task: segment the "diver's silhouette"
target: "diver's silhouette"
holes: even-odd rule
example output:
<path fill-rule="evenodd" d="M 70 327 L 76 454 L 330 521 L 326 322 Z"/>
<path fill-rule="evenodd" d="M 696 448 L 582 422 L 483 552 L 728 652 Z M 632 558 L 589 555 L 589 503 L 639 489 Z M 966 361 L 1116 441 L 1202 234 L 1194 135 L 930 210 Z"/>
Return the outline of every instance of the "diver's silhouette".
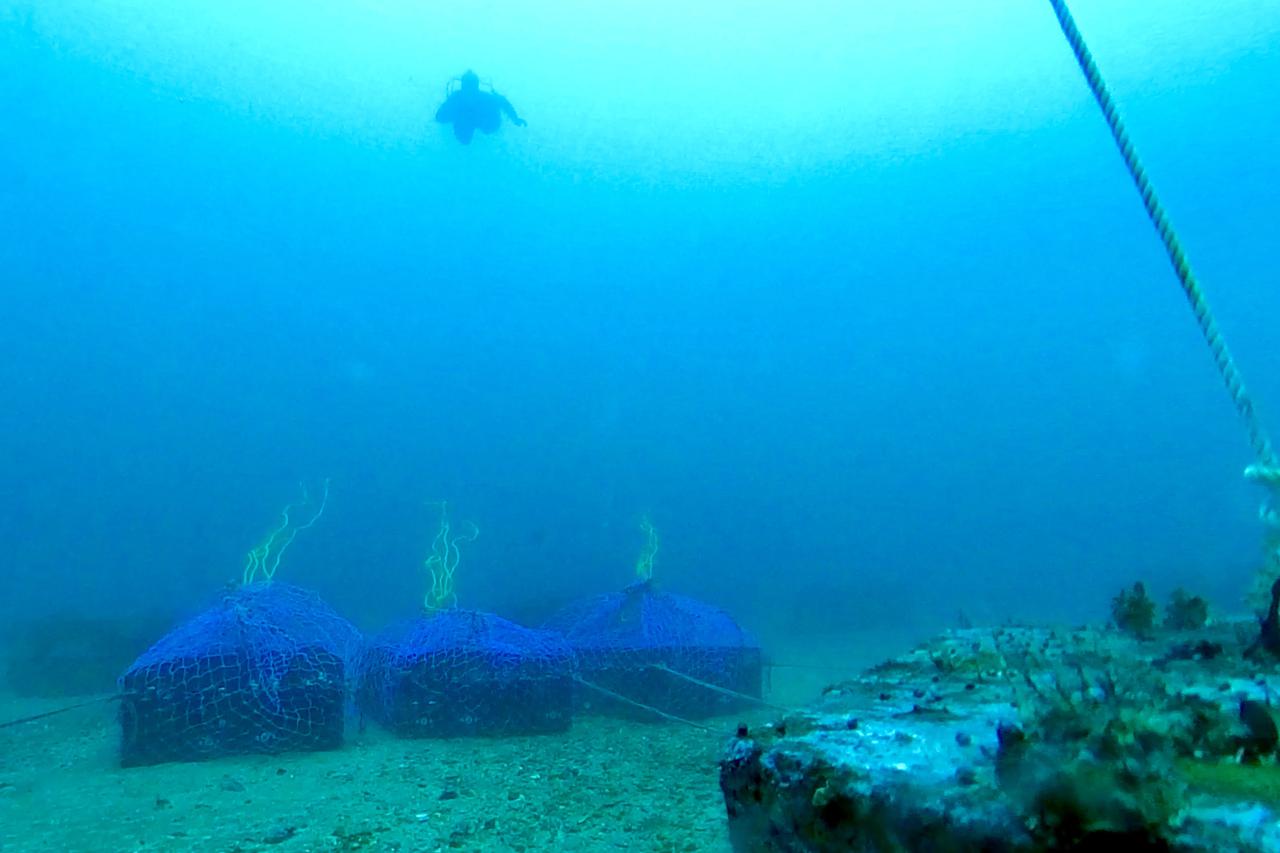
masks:
<path fill-rule="evenodd" d="M 452 123 L 455 137 L 463 144 L 469 144 L 476 129 L 490 135 L 499 129 L 504 114 L 517 126 L 522 127 L 527 124 L 516 112 L 508 99 L 491 89 L 481 90 L 479 76 L 469 69 L 458 78 L 460 86 L 449 94 L 445 101 L 439 108 L 435 117 L 437 122 Z"/>

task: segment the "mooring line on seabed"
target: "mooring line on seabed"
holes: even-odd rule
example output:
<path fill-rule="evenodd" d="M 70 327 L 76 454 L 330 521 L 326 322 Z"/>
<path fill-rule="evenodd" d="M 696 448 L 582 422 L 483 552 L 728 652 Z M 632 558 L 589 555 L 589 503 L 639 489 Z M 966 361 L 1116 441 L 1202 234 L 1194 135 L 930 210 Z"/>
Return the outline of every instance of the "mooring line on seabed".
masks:
<path fill-rule="evenodd" d="M 93 705 L 104 704 L 121 699 L 124 694 L 118 693 L 86 700 L 77 703 L 32 715 L 0 722 L 0 729 L 3 729 L 43 719 Z"/>

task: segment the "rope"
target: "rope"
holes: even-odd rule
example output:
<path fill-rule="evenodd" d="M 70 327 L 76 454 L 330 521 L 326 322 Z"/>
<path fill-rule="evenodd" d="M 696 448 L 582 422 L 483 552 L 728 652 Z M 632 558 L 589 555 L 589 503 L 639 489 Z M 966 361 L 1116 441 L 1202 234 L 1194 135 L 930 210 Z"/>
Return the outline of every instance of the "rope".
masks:
<path fill-rule="evenodd" d="M 649 667 L 696 685 L 708 690 L 785 713 L 790 713 L 790 709 L 779 705 L 772 704 L 758 697 L 728 689 L 674 670 L 664 664 L 651 664 Z"/>
<path fill-rule="evenodd" d="M 1049 0 L 1058 21 L 1110 129 L 1114 140 L 1142 199 L 1147 214 L 1161 239 L 1215 363 L 1236 408 L 1245 423 L 1251 445 L 1258 462 L 1267 467 L 1276 467 L 1276 461 L 1271 444 L 1256 414 L 1252 399 L 1218 329 L 1204 295 L 1194 275 L 1176 234 L 1140 161 L 1104 81 L 1066 5 L 1065 0 Z"/>
<path fill-rule="evenodd" d="M 25 724 L 68 712 L 93 705 L 109 703 L 120 699 L 125 694 L 114 694 L 108 696 L 98 697 L 48 711 L 24 717 L 0 722 L 0 729 L 8 728 Z"/>
<path fill-rule="evenodd" d="M 1267 497 L 1260 510 L 1259 515 L 1265 530 L 1264 539 L 1267 561 L 1266 577 L 1273 578 L 1280 577 L 1280 467 L 1257 465 L 1250 465 L 1245 471 L 1246 478 L 1263 486 L 1267 491 Z"/>
<path fill-rule="evenodd" d="M 708 726 L 670 714 L 659 709 L 636 701 L 579 677 L 575 676 L 575 681 L 584 686 L 615 700 L 652 713 L 665 719 L 708 732 L 715 732 L 716 730 Z"/>

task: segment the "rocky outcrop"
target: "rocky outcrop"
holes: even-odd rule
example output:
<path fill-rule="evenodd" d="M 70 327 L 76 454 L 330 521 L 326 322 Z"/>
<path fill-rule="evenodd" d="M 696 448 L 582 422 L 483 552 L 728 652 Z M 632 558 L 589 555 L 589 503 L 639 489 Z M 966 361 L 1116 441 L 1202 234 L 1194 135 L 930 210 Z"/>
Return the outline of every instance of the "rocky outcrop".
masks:
<path fill-rule="evenodd" d="M 954 631 L 847 682 L 829 687 L 816 705 L 758 730 L 740 729 L 721 762 L 721 782 L 735 851 L 888 851 L 1183 850 L 1273 851 L 1280 849 L 1280 775 L 1266 723 L 1272 723 L 1268 701 L 1280 678 L 1275 672 L 1259 672 L 1242 657 L 1249 631 L 1222 625 L 1193 634 L 1165 634 L 1145 642 L 1115 631 L 1014 628 Z"/>

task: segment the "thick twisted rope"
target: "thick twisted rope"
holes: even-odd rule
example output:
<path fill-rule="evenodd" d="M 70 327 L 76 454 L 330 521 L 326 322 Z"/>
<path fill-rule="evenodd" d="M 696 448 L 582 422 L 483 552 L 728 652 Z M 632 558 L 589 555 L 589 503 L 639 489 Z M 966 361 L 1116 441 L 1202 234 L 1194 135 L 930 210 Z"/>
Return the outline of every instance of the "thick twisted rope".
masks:
<path fill-rule="evenodd" d="M 1248 467 L 1245 472 L 1246 478 L 1258 483 L 1267 490 L 1267 498 L 1262 505 L 1259 515 L 1264 527 L 1264 542 L 1268 560 L 1263 586 L 1268 587 L 1267 581 L 1280 577 L 1280 467 L 1257 464 Z"/>
<path fill-rule="evenodd" d="M 1058 21 L 1110 129 L 1114 140 L 1140 194 L 1147 213 L 1162 241 L 1204 339 L 1235 406 L 1245 423 L 1250 442 L 1259 464 L 1266 468 L 1275 468 L 1277 464 L 1270 442 L 1256 414 L 1252 399 L 1233 360 L 1172 226 L 1139 159 L 1114 103 L 1086 44 L 1063 0 L 1049 0 Z"/>

